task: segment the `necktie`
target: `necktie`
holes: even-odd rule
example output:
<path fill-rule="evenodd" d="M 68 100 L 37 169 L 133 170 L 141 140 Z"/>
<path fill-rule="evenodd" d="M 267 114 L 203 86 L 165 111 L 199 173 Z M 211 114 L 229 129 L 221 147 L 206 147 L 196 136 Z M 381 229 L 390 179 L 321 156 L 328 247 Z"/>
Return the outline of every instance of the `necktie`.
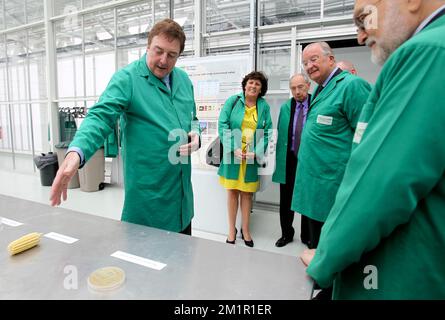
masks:
<path fill-rule="evenodd" d="M 162 80 L 168 89 L 171 90 L 170 85 L 170 80 L 169 76 L 167 76 L 162 79 Z"/>
<path fill-rule="evenodd" d="M 317 89 L 312 99 L 313 99 L 314 101 L 317 96 L 323 89 L 324 88 L 323 85 L 319 85 L 317 88 Z"/>
<path fill-rule="evenodd" d="M 292 148 L 296 157 L 297 157 L 299 149 L 301 137 L 303 126 L 304 110 L 303 105 L 301 102 L 296 108 L 296 113 L 298 110 L 298 116 L 296 122 L 296 124 L 294 130 L 294 141 L 293 148 Z"/>

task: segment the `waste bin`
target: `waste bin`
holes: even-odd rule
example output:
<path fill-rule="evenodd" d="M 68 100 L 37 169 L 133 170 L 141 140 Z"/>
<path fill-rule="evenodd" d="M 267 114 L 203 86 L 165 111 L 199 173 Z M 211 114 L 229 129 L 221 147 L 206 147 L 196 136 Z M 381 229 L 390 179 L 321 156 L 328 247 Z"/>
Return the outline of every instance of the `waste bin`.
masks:
<path fill-rule="evenodd" d="M 100 148 L 87 162 L 83 168 L 78 170 L 79 176 L 80 188 L 82 191 L 91 192 L 101 190 L 104 188 L 105 172 L 105 165 L 104 148 Z"/>
<path fill-rule="evenodd" d="M 58 161 L 58 163 L 59 167 L 60 167 L 65 158 L 65 155 L 69 145 L 69 142 L 65 141 L 55 145 Z M 80 188 L 79 175 L 77 171 L 76 173 L 70 181 L 68 185 L 68 189 Z"/>
<path fill-rule="evenodd" d="M 51 152 L 46 154 L 41 152 L 41 155 L 34 157 L 34 162 L 36 166 L 40 171 L 41 185 L 44 186 L 51 186 L 53 182 L 57 172 L 58 168 L 58 162 L 57 155 Z"/>

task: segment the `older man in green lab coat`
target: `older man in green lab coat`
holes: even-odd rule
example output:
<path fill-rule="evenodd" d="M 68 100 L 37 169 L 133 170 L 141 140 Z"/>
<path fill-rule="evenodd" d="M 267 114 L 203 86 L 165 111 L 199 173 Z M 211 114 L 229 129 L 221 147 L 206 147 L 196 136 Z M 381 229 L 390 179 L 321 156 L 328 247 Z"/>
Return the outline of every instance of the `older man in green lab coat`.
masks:
<path fill-rule="evenodd" d="M 326 219 L 334 201 L 338 187 L 343 177 L 345 167 L 350 155 L 352 140 L 358 119 L 364 104 L 369 95 L 371 88 L 369 84 L 364 80 L 338 68 L 332 50 L 326 42 L 309 44 L 303 51 L 303 63 L 306 71 L 310 78 L 318 84 L 312 97 L 304 129 L 302 133 L 300 149 L 298 155 L 298 165 L 291 209 L 309 218 L 308 248 L 316 248 L 323 223 Z"/>
<path fill-rule="evenodd" d="M 360 118 L 354 139 L 353 151 L 333 207 L 323 228 L 319 246 L 306 272 L 322 286 L 329 286 L 334 283 L 334 299 L 445 299 L 445 137 L 444 133 L 445 113 L 444 67 L 445 55 L 445 1 L 427 0 L 410 1 L 404 0 L 380 1 L 356 0 L 354 15 L 359 30 L 358 37 L 360 43 L 365 43 L 372 49 L 372 60 L 384 66 Z"/>
<path fill-rule="evenodd" d="M 105 139 L 111 132 L 117 119 L 122 115 L 124 177 L 125 189 L 125 200 L 121 220 L 177 232 L 191 234 L 191 220 L 193 216 L 193 196 L 191 178 L 190 154 L 199 147 L 199 134 L 191 132 L 191 125 L 196 113 L 192 83 L 185 72 L 175 67 L 177 59 L 184 48 L 185 36 L 181 27 L 174 20 L 166 19 L 154 25 L 149 34 L 147 53 L 139 60 L 116 72 L 96 105 L 91 109 L 71 144 L 64 162 L 58 172 L 51 191 L 51 205 L 60 205 L 62 195 L 66 201 L 66 187 L 68 182 L 78 169 L 102 146 Z"/>

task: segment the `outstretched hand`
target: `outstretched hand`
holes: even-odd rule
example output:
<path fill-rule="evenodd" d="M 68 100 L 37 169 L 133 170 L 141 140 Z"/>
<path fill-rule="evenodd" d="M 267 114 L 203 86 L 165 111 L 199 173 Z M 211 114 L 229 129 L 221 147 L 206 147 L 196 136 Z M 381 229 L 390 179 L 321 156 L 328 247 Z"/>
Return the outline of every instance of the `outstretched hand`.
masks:
<path fill-rule="evenodd" d="M 57 172 L 56 176 L 52 185 L 50 193 L 50 202 L 51 206 L 57 206 L 61 204 L 61 199 L 63 196 L 63 201 L 66 201 L 67 197 L 67 191 L 68 185 L 71 180 L 76 173 L 79 167 L 80 163 L 80 159 L 79 155 L 75 152 L 69 152 L 66 156 L 62 164 Z"/>

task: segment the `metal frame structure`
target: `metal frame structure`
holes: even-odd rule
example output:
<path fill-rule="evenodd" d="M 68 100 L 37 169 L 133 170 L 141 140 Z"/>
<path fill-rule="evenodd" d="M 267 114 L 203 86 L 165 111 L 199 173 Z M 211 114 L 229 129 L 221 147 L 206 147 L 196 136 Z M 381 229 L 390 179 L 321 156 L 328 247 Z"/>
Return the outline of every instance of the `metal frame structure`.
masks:
<path fill-rule="evenodd" d="M 264 0 L 144 0 L 123 0 L 109 1 L 102 4 L 84 8 L 85 0 L 80 0 L 80 9 L 74 12 L 70 11 L 54 15 L 54 0 L 43 0 L 43 20 L 28 22 L 27 14 L 31 11 L 28 6 L 32 1 L 23 1 L 24 25 L 0 30 L 0 40 L 5 44 L 6 92 L 7 101 L 0 101 L 0 105 L 8 105 L 9 123 L 9 131 L 13 169 L 16 169 L 15 158 L 16 154 L 13 130 L 14 126 L 12 109 L 15 104 L 27 104 L 31 131 L 30 143 L 32 156 L 36 151 L 33 130 L 32 104 L 46 103 L 48 107 L 48 118 L 50 130 L 50 149 L 59 141 L 58 104 L 68 102 L 86 104 L 97 99 L 97 94 L 87 97 L 86 34 L 85 15 L 111 10 L 113 18 L 111 34 L 113 34 L 112 45 L 114 56 L 114 69 L 119 68 L 119 9 L 143 3 L 151 7 L 151 21 L 156 20 L 162 10 L 168 10 L 169 18 L 175 18 L 175 11 L 190 6 L 194 19 L 187 28 L 192 28 L 192 41 L 187 42 L 184 55 L 197 57 L 232 52 L 249 52 L 252 58 L 252 64 L 256 69 L 261 67 L 262 47 L 274 52 L 274 48 L 290 48 L 289 76 L 300 70 L 302 43 L 318 40 L 349 39 L 355 36 L 356 31 L 353 25 L 351 12 L 342 14 L 351 7 L 352 0 L 307 0 L 303 1 L 289 0 L 268 1 Z M 9 61 L 6 43 L 8 35 L 44 26 L 45 50 L 46 99 L 32 100 L 30 90 L 30 55 L 27 47 L 24 57 L 27 68 L 26 100 L 12 101 L 9 74 Z M 76 91 L 74 97 L 59 97 L 58 90 L 56 26 L 74 15 L 79 18 L 82 42 L 79 48 L 81 52 L 83 80 L 82 94 Z M 0 6 L 4 26 L 7 22 L 5 0 L 0 0 Z M 330 10 L 338 10 L 339 16 L 330 16 L 325 14 L 325 7 L 329 1 Z M 282 95 L 289 94 L 287 89 L 270 90 L 269 94 Z M 304 18 L 304 10 L 296 9 L 301 3 L 310 11 L 308 18 Z M 274 7 L 274 16 L 269 16 L 265 6 Z M 237 22 L 241 19 L 248 20 L 249 24 Z M 8 5 L 12 7 L 15 0 L 8 0 Z M 28 31 L 24 42 L 29 45 Z M 78 73 L 73 73 L 73 78 L 79 77 Z M 312 16 L 319 11 L 319 17 Z M 336 7 L 331 9 L 333 2 Z"/>

